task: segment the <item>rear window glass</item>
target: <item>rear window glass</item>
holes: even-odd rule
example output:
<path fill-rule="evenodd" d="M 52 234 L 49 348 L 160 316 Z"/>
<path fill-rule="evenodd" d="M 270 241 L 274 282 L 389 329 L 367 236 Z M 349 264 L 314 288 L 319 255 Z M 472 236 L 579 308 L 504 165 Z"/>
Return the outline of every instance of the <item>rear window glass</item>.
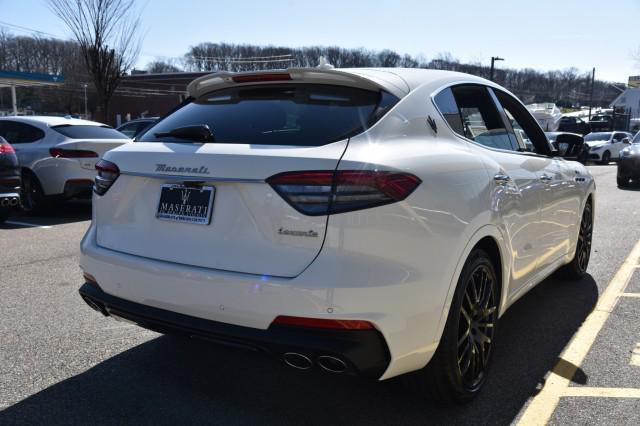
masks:
<path fill-rule="evenodd" d="M 143 142 L 158 141 L 164 142 L 181 141 L 175 137 L 156 138 L 155 133 L 164 133 L 180 127 L 202 124 L 208 125 L 217 143 L 277 145 L 319 146 L 350 137 L 363 131 L 372 125 L 397 102 L 399 98 L 382 91 L 378 92 L 349 87 L 305 84 L 289 84 L 285 85 L 247 86 L 225 89 L 209 93 L 179 109 L 154 126 L 138 139 Z"/>
<path fill-rule="evenodd" d="M 127 136 L 112 128 L 107 126 L 81 125 L 63 125 L 51 127 L 52 129 L 72 139 L 128 139 Z"/>

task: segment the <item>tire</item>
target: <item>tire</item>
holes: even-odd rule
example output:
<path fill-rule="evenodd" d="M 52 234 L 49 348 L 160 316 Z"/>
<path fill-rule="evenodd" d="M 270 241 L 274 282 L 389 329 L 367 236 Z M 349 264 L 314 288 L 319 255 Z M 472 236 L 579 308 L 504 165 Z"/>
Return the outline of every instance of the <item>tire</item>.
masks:
<path fill-rule="evenodd" d="M 611 155 L 609 151 L 605 151 L 602 156 L 602 160 L 600 162 L 601 165 L 606 165 L 610 163 L 611 159 Z"/>
<path fill-rule="evenodd" d="M 463 403 L 472 400 L 479 392 L 485 383 L 493 352 L 493 344 L 497 327 L 499 293 L 495 270 L 491 259 L 484 250 L 474 249 L 469 256 L 460 276 L 440 343 L 432 359 L 426 367 L 406 376 L 407 384 L 420 395 L 445 403 Z"/>
<path fill-rule="evenodd" d="M 626 178 L 617 177 L 617 186 L 620 187 L 625 187 L 629 186 L 629 180 L 630 179 Z"/>
<path fill-rule="evenodd" d="M 37 178 L 33 173 L 28 171 L 23 172 L 21 201 L 23 210 L 28 213 L 33 214 L 38 214 L 43 212 L 49 205 L 48 201 Z"/>
<path fill-rule="evenodd" d="M 582 278 L 586 273 L 590 257 L 592 241 L 593 225 L 593 210 L 590 200 L 585 206 L 582 217 L 576 249 L 572 261 L 560 269 L 561 275 L 565 278 L 571 280 L 577 280 Z"/>

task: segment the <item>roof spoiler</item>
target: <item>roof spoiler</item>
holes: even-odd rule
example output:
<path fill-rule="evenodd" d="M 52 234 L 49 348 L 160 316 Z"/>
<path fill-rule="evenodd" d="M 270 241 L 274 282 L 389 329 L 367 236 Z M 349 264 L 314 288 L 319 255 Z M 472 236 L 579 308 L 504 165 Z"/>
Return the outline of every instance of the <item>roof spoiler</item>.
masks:
<path fill-rule="evenodd" d="M 373 74 L 368 74 L 363 70 L 312 68 L 290 68 L 283 70 L 271 70 L 251 72 L 219 72 L 203 76 L 194 80 L 188 85 L 187 90 L 190 97 L 196 98 L 215 90 L 242 85 L 281 83 L 307 83 L 339 85 L 372 90 L 384 90 L 400 98 L 406 96 L 409 92 L 408 88 Z"/>

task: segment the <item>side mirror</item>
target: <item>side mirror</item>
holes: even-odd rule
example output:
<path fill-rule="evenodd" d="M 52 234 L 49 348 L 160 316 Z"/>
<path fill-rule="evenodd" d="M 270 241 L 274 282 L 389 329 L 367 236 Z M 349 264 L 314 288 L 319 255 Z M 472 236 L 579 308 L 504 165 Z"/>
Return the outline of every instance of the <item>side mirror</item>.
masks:
<path fill-rule="evenodd" d="M 631 142 L 630 138 L 626 137 L 622 139 L 622 142 L 625 144 L 631 144 Z"/>

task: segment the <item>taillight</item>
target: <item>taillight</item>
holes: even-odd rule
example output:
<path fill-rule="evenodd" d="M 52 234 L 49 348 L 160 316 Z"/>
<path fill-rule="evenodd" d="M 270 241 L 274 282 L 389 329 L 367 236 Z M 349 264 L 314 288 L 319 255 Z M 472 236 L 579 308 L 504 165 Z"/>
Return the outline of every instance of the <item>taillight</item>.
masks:
<path fill-rule="evenodd" d="M 277 316 L 274 320 L 272 324 L 277 325 L 293 326 L 297 327 L 331 329 L 354 330 L 370 330 L 375 328 L 369 321 L 359 320 L 326 319 L 311 318 L 305 317 L 283 316 Z"/>
<path fill-rule="evenodd" d="M 291 75 L 287 73 L 264 73 L 260 74 L 241 75 L 232 77 L 232 80 L 236 83 L 261 82 L 280 81 L 288 81 L 292 80 Z"/>
<path fill-rule="evenodd" d="M 15 151 L 11 144 L 4 143 L 0 143 L 0 154 L 8 154 L 15 153 Z"/>
<path fill-rule="evenodd" d="M 51 148 L 49 151 L 51 156 L 57 158 L 94 158 L 100 156 L 95 152 L 87 150 L 77 150 L 57 148 Z"/>
<path fill-rule="evenodd" d="M 281 173 L 268 178 L 267 181 L 282 198 L 298 211 L 304 214 L 313 216 L 340 213 L 374 207 L 401 201 L 410 195 L 421 182 L 419 178 L 411 174 L 398 172 L 363 170 L 365 171 L 345 170 L 343 171 L 302 171 Z"/>
<path fill-rule="evenodd" d="M 120 173 L 119 169 L 117 165 L 111 162 L 101 159 L 96 163 L 95 167 L 97 171 L 97 175 L 95 176 L 93 189 L 96 194 L 100 195 L 104 195 L 107 191 L 112 185 L 118 177 Z"/>

